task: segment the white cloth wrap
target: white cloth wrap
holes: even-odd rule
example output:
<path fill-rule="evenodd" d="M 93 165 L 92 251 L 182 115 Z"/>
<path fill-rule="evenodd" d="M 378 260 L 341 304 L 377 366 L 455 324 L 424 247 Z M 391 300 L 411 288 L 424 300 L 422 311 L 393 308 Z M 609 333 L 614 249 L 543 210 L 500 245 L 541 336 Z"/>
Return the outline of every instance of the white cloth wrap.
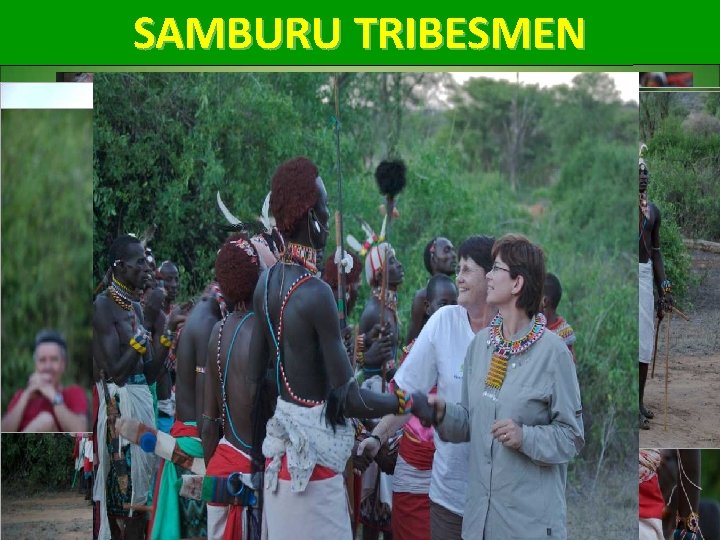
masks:
<path fill-rule="evenodd" d="M 653 323 L 654 315 L 653 276 L 652 261 L 645 263 L 639 263 L 639 362 L 647 364 L 651 362 L 654 339 L 654 327 Z"/>
<path fill-rule="evenodd" d="M 110 470 L 110 456 L 107 450 L 106 438 L 107 424 L 107 410 L 104 391 L 101 382 L 96 382 L 99 398 L 99 408 L 97 425 L 98 455 L 98 463 L 97 476 L 93 488 L 93 500 L 100 502 L 100 526 L 97 540 L 111 540 L 111 533 L 107 514 L 106 497 L 106 480 Z M 118 396 L 120 400 L 119 408 L 121 417 L 136 419 L 148 425 L 155 425 L 155 420 L 153 406 L 153 400 L 147 384 L 127 384 L 121 387 L 113 383 L 107 383 L 108 390 L 111 397 Z M 151 478 L 156 462 L 155 454 L 146 453 L 138 445 L 131 445 L 131 480 L 132 484 L 131 505 L 142 505 L 146 503 Z M 130 442 L 122 437 L 119 442 L 121 447 Z"/>
<path fill-rule="evenodd" d="M 354 431 L 349 422 L 335 427 L 335 431 L 327 424 L 325 416 L 325 404 L 309 408 L 293 404 L 279 398 L 274 415 L 267 423 L 266 437 L 262 446 L 263 455 L 272 460 L 265 470 L 265 488 L 276 492 L 278 485 L 278 476 L 283 455 L 287 453 L 287 464 L 291 479 L 291 492 L 296 493 L 303 492 L 307 487 L 314 468 L 318 464 L 329 468 L 336 473 L 342 473 L 351 454 L 354 441 Z"/>
<path fill-rule="evenodd" d="M 655 518 L 644 518 L 639 520 L 639 540 L 664 540 L 664 537 L 662 529 L 662 520 Z"/>

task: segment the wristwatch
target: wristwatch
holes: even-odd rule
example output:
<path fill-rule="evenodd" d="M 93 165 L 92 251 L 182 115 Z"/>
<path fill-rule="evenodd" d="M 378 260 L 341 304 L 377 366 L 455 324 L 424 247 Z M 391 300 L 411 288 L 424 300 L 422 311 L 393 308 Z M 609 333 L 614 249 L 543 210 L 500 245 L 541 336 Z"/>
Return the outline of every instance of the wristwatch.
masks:
<path fill-rule="evenodd" d="M 64 404 L 64 398 L 62 393 L 61 392 L 57 392 L 54 397 L 52 401 L 52 406 L 56 406 Z"/>

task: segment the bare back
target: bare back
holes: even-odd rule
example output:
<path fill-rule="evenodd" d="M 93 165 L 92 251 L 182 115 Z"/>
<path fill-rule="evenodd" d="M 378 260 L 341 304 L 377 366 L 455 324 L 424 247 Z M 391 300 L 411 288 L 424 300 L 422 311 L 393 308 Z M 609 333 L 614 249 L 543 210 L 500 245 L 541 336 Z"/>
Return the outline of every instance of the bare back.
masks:
<path fill-rule="evenodd" d="M 176 416 L 179 421 L 200 421 L 202 412 L 204 391 L 204 373 L 198 372 L 205 369 L 209 338 L 214 326 L 220 319 L 220 310 L 218 304 L 211 295 L 204 295 L 202 299 L 194 306 L 187 319 L 180 335 L 177 347 L 176 382 Z"/>

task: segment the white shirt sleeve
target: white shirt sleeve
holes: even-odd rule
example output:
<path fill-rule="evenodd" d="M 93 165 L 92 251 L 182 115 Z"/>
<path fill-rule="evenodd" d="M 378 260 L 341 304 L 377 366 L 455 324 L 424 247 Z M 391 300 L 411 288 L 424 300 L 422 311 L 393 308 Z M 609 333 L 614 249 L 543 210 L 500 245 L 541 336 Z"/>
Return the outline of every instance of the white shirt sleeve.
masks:
<path fill-rule="evenodd" d="M 436 385 L 438 377 L 437 360 L 437 352 L 435 346 L 435 338 L 439 323 L 442 317 L 438 311 L 424 326 L 404 361 L 396 373 L 394 379 L 397 385 L 404 390 L 411 392 L 417 391 L 427 393 Z"/>

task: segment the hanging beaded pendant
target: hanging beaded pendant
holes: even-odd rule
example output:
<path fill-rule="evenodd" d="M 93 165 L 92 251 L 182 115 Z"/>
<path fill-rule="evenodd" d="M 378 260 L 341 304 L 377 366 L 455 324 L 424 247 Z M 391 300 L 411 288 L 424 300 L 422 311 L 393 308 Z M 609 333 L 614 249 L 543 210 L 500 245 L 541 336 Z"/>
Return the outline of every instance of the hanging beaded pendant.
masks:
<path fill-rule="evenodd" d="M 526 335 L 516 340 L 508 340 L 503 337 L 502 328 L 502 318 L 498 313 L 490 325 L 490 336 L 487 342 L 488 345 L 493 345 L 494 349 L 486 377 L 485 383 L 488 390 L 484 393 L 492 398 L 500 389 L 504 381 L 510 356 L 522 354 L 530 348 L 544 333 L 546 322 L 544 315 L 539 313 L 534 318 L 533 326 Z"/>

